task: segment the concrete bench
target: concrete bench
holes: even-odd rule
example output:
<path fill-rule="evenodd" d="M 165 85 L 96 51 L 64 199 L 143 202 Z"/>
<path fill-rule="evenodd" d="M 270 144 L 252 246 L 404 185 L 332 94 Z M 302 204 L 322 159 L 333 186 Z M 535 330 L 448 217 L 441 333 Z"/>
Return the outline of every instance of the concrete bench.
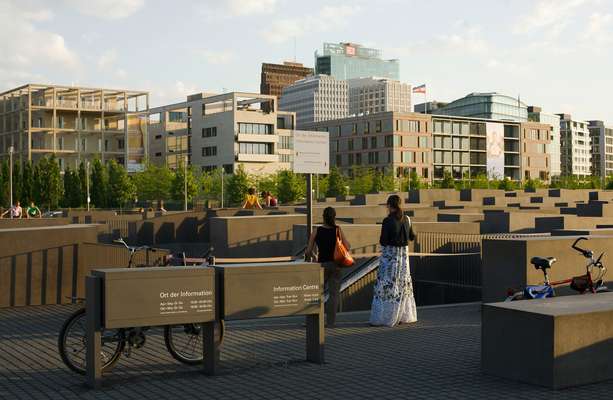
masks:
<path fill-rule="evenodd" d="M 603 293 L 595 295 L 591 294 L 501 303 L 484 304 L 482 315 L 482 368 L 484 373 L 510 379 L 558 389 L 603 381 L 613 379 L 613 293 Z"/>

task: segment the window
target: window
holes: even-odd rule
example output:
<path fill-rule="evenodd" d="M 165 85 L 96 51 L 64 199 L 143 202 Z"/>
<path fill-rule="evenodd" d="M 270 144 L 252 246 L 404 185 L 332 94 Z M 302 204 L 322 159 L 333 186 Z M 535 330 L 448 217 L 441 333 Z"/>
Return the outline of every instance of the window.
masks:
<path fill-rule="evenodd" d="M 217 135 L 217 127 L 209 127 L 205 128 L 202 128 L 202 136 L 203 138 L 208 137 L 216 137 Z"/>
<path fill-rule="evenodd" d="M 336 166 L 342 166 L 342 156 L 341 154 L 337 154 L 336 157 Z"/>
<path fill-rule="evenodd" d="M 362 138 L 362 149 L 368 149 L 368 138 Z"/>
<path fill-rule="evenodd" d="M 217 147 L 215 146 L 211 146 L 207 147 L 203 147 L 202 150 L 202 155 L 203 157 L 207 157 L 216 156 L 217 154 Z"/>
<path fill-rule="evenodd" d="M 156 141 L 157 139 L 161 139 L 162 137 L 162 135 L 160 134 L 156 135 L 155 136 Z"/>
<path fill-rule="evenodd" d="M 348 149 L 349 151 L 354 150 L 354 141 L 353 139 L 349 139 L 348 142 Z"/>
<path fill-rule="evenodd" d="M 273 124 L 262 124 L 248 123 L 244 123 L 238 122 L 238 133 L 243 134 L 273 134 Z"/>
<path fill-rule="evenodd" d="M 418 138 L 418 147 L 421 148 L 428 148 L 428 138 L 422 136 Z"/>
<path fill-rule="evenodd" d="M 279 136 L 279 148 L 282 149 L 290 149 L 292 148 L 291 143 L 291 137 L 289 136 Z"/>
<path fill-rule="evenodd" d="M 124 139 L 118 139 L 117 142 L 117 148 L 121 150 L 122 149 L 124 149 Z"/>
<path fill-rule="evenodd" d="M 160 152 L 156 152 L 155 155 L 157 157 L 161 157 L 162 155 L 162 153 Z"/>
<path fill-rule="evenodd" d="M 104 151 L 109 151 L 109 143 L 108 139 L 105 139 L 104 142 Z"/>
<path fill-rule="evenodd" d="M 393 147 L 394 145 L 394 136 L 392 135 L 388 135 L 386 136 L 385 137 L 385 147 Z"/>
<path fill-rule="evenodd" d="M 239 145 L 239 152 L 243 154 L 273 154 L 273 143 L 262 143 L 240 142 Z"/>
<path fill-rule="evenodd" d="M 353 165 L 354 163 L 354 154 L 350 153 L 349 155 L 348 153 L 348 165 Z"/>
<path fill-rule="evenodd" d="M 355 135 L 356 133 L 357 135 L 357 123 L 353 123 L 355 124 L 352 124 L 352 128 L 351 133 Z"/>
<path fill-rule="evenodd" d="M 289 163 L 291 161 L 290 156 L 291 158 L 290 154 L 281 154 L 279 155 L 280 159 L 280 162 Z"/>
<path fill-rule="evenodd" d="M 370 133 L 370 122 L 366 121 L 364 124 L 364 134 L 366 134 Z"/>
<path fill-rule="evenodd" d="M 369 164 L 377 164 L 379 161 L 379 156 L 378 152 L 369 152 L 368 155 L 368 160 Z"/>
<path fill-rule="evenodd" d="M 355 155 L 356 160 L 356 164 L 359 165 L 363 164 L 362 163 L 362 155 L 363 154 L 359 153 Z"/>
<path fill-rule="evenodd" d="M 377 120 L 376 123 L 375 131 L 378 133 L 382 131 L 382 122 L 381 120 Z"/>
<path fill-rule="evenodd" d="M 86 150 L 87 145 L 86 147 L 87 140 L 85 138 L 81 138 L 81 151 L 86 151 Z"/>
<path fill-rule="evenodd" d="M 378 145 L 377 142 L 377 137 L 372 137 L 371 140 L 371 147 L 372 149 L 376 149 Z"/>

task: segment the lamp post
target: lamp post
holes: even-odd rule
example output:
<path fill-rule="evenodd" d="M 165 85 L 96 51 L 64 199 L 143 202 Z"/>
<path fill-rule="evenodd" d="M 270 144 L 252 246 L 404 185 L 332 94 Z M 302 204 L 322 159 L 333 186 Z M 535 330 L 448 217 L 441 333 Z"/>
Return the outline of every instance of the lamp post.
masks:
<path fill-rule="evenodd" d="M 223 210 L 224 206 L 224 180 L 225 170 L 222 165 L 221 169 L 220 174 L 221 172 L 221 207 Z"/>
<path fill-rule="evenodd" d="M 14 147 L 10 146 L 8 150 L 9 152 L 9 165 L 10 187 L 10 206 L 14 208 L 13 199 L 13 159 Z M 13 217 L 13 213 L 11 210 L 10 215 L 11 220 Z"/>
<path fill-rule="evenodd" d="M 86 163 L 86 181 L 87 201 L 87 210 L 89 213 L 90 209 L 90 200 L 91 202 L 90 195 L 90 186 L 89 179 L 90 181 L 89 175 L 90 163 L 88 160 Z"/>
<path fill-rule="evenodd" d="M 187 211 L 188 207 L 188 202 L 187 183 L 187 171 L 188 157 L 189 156 L 185 155 L 184 166 L 184 211 Z"/>

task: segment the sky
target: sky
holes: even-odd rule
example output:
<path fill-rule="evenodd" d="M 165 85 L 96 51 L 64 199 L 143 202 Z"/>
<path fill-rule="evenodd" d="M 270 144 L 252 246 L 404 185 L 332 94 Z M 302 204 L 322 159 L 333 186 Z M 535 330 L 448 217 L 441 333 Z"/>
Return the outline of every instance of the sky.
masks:
<path fill-rule="evenodd" d="M 199 92 L 259 91 L 261 63 L 294 60 L 313 67 L 315 50 L 322 48 L 323 42 L 352 42 L 382 49 L 384 58 L 399 58 L 401 80 L 414 85 L 427 84 L 427 100 L 450 101 L 472 92 L 498 92 L 521 98 L 527 104 L 540 106 L 548 113 L 569 113 L 579 120 L 601 119 L 613 125 L 613 0 L 379 0 L 375 1 L 293 0 L 0 0 L 0 92 L 28 83 L 48 83 L 150 91 L 150 106 L 183 101 L 187 95 Z M 423 95 L 414 95 L 414 102 L 423 102 Z"/>

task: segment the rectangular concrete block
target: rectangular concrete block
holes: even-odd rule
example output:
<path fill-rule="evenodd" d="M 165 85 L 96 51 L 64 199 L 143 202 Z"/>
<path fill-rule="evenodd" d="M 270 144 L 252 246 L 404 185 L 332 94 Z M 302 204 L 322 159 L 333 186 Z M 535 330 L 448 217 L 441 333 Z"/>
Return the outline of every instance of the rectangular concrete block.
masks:
<path fill-rule="evenodd" d="M 502 303 L 484 304 L 482 312 L 482 368 L 484 373 L 510 379 L 558 389 L 598 382 L 613 379 L 613 292 L 594 295 L 582 295 Z"/>

